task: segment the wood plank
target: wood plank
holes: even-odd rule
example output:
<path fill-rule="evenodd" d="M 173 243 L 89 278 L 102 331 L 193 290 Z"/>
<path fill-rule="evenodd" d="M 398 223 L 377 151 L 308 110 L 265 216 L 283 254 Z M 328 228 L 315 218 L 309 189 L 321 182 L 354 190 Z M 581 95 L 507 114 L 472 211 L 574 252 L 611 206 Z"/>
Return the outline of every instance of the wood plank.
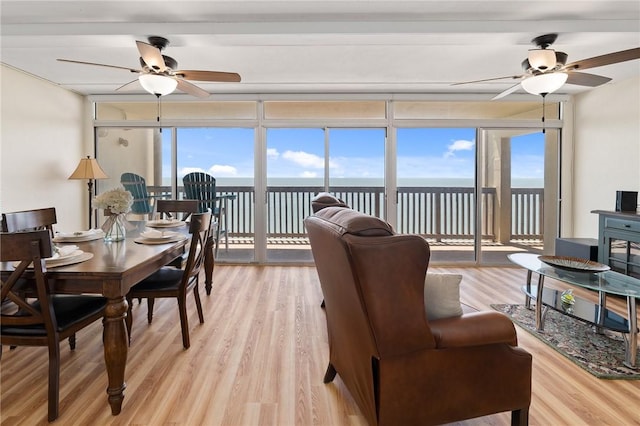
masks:
<path fill-rule="evenodd" d="M 187 300 L 192 347 L 183 351 L 177 308 L 174 300 L 156 300 L 153 324 L 146 323 L 146 303 L 133 305 L 134 324 L 126 374 L 127 384 L 122 413 L 112 417 L 104 395 L 107 383 L 102 354 L 102 326 L 99 322 L 79 333 L 77 351 L 71 352 L 66 344 L 61 345 L 61 381 L 60 424 L 141 425 L 171 424 L 178 425 L 365 425 L 365 421 L 339 377 L 331 384 L 322 384 L 328 353 L 324 311 L 319 307 L 322 299 L 315 268 L 303 266 L 238 266 L 216 265 L 212 295 L 207 297 L 201 288 L 206 324 L 199 325 L 192 297 Z M 533 354 L 533 398 L 530 414 L 530 424 L 640 424 L 638 405 L 640 381 L 599 380 L 581 369 L 528 333 L 516 326 L 520 345 Z M 5 346 L 0 364 L 0 421 L 3 425 L 26 424 L 46 424 L 47 353 L 45 349 L 22 347 L 10 351 Z M 462 274 L 461 301 L 481 309 L 489 309 L 490 303 L 522 303 L 524 298 L 520 290 L 527 274 L 519 268 L 431 268 L 431 272 L 453 272 Z M 461 425 L 509 425 L 510 413 L 502 413 L 457 423 Z M 608 305 L 621 314 L 626 314 L 623 300 L 611 298 Z M 596 301 L 595 294 L 575 288 L 574 294 Z M 545 285 L 563 289 L 565 284 L 547 280 Z M 26 371 L 21 378 L 16 371 Z"/>

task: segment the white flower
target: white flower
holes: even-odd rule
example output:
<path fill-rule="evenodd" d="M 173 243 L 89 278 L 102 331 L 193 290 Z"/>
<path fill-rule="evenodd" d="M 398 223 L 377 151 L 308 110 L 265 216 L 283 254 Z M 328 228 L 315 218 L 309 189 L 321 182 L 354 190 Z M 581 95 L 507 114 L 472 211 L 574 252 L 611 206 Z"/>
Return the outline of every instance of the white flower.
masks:
<path fill-rule="evenodd" d="M 100 209 L 109 209 L 112 213 L 119 214 L 123 214 L 129 212 L 133 203 L 133 197 L 130 192 L 121 187 L 120 187 L 103 192 L 94 198 L 94 207 Z"/>

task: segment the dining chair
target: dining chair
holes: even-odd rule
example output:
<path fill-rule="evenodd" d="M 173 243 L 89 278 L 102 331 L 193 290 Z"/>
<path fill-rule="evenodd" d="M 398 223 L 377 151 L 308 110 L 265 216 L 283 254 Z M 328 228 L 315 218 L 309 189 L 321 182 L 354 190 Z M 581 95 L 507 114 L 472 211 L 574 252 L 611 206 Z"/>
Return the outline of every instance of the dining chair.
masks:
<path fill-rule="evenodd" d="M 199 212 L 199 201 L 191 199 L 181 200 L 172 200 L 160 199 L 156 201 L 156 211 L 160 216 L 162 218 L 176 218 L 182 220 L 188 219 L 191 214 Z"/>
<path fill-rule="evenodd" d="M 159 217 L 167 219 L 176 218 L 185 221 L 194 213 L 198 213 L 198 200 L 170 200 L 160 199 L 156 201 L 156 212 L 161 216 Z M 184 255 L 177 258 L 168 265 L 175 266 L 181 268 L 189 253 L 185 253 Z"/>
<path fill-rule="evenodd" d="M 27 231 L 40 230 L 47 229 L 53 238 L 54 234 L 53 225 L 57 224 L 56 209 L 53 207 L 39 209 L 27 210 L 13 212 L 3 213 L 1 219 L 0 232 L 20 232 Z M 25 279 L 20 279 L 15 286 L 15 291 L 20 291 L 24 294 L 29 294 L 33 287 L 30 281 Z M 75 349 L 75 335 L 69 336 L 69 344 L 71 349 Z M 16 345 L 11 345 L 9 349 L 15 349 Z"/>
<path fill-rule="evenodd" d="M 204 263 L 206 242 L 210 231 L 212 215 L 207 212 L 192 214 L 189 226 L 189 232 L 191 236 L 187 260 L 184 269 L 167 266 L 163 267 L 158 271 L 131 288 L 127 296 L 129 307 L 126 322 L 130 344 L 131 339 L 132 319 L 132 299 L 137 298 L 146 298 L 150 300 L 158 298 L 177 298 L 182 334 L 183 346 L 186 350 L 190 346 L 188 322 L 186 307 L 187 294 L 192 291 L 194 296 L 200 323 L 204 323 L 204 319 L 199 292 L 199 275 Z M 152 316 L 148 315 L 149 323 L 151 323 Z M 150 304 L 148 310 L 153 310 Z"/>
<path fill-rule="evenodd" d="M 153 212 L 153 208 L 151 204 L 151 197 L 148 192 L 145 179 L 137 174 L 128 172 L 123 174 L 122 172 L 120 181 L 124 188 L 132 194 L 133 198 L 133 203 L 131 209 L 132 214 L 147 215 L 150 219 Z"/>
<path fill-rule="evenodd" d="M 161 216 L 159 217 L 168 219 L 173 218 L 178 218 L 182 220 L 188 219 L 191 214 L 198 212 L 198 206 L 199 202 L 196 200 L 172 200 L 158 199 L 156 202 L 156 212 Z M 167 264 L 167 266 L 174 266 L 178 268 L 182 268 L 188 257 L 188 253 L 186 253 Z M 148 313 L 148 319 L 149 325 L 152 321 L 154 301 L 153 297 L 147 299 Z"/>
<path fill-rule="evenodd" d="M 228 236 L 227 229 L 223 227 L 223 217 L 226 215 L 225 206 L 221 199 L 216 193 L 216 179 L 211 175 L 201 172 L 194 172 L 186 174 L 183 178 L 183 182 L 185 199 L 194 199 L 199 201 L 199 212 L 204 212 L 210 209 L 213 214 L 215 227 L 215 253 L 217 256 L 221 235 L 225 240 L 225 246 L 228 247 Z"/>
<path fill-rule="evenodd" d="M 1 232 L 16 232 L 32 230 L 48 229 L 53 237 L 53 225 L 57 224 L 56 209 L 53 207 L 4 213 L 2 215 Z"/>
<path fill-rule="evenodd" d="M 53 250 L 48 229 L 28 232 L 0 233 L 0 262 L 16 262 L 15 268 L 6 280 L 1 281 L 2 312 L 0 324 L 0 337 L 2 345 L 20 346 L 43 346 L 48 348 L 49 366 L 48 389 L 48 421 L 54 421 L 59 415 L 60 342 L 103 317 L 107 299 L 96 296 L 72 295 L 51 295 L 44 258 L 51 257 Z M 22 291 L 16 289 L 17 284 L 24 279 L 26 273 L 35 283 L 35 297 L 27 299 Z"/>
<path fill-rule="evenodd" d="M 199 202 L 196 200 L 168 200 L 160 199 L 156 201 L 156 212 L 161 216 L 159 217 L 168 219 L 173 218 L 177 218 L 182 220 L 186 220 L 194 213 L 198 213 L 198 206 Z M 184 254 L 176 259 L 167 265 L 174 266 L 181 268 L 188 257 L 188 253 Z M 150 315 L 152 315 L 152 310 L 150 307 Z M 153 303 L 151 298 L 148 302 Z M 151 317 L 149 317 L 149 322 L 151 322 Z"/>

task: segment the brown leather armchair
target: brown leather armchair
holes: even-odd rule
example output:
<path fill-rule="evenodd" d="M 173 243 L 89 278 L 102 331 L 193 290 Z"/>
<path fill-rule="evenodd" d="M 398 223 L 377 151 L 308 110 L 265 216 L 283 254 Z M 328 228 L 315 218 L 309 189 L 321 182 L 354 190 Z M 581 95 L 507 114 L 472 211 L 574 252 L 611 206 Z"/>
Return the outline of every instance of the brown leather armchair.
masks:
<path fill-rule="evenodd" d="M 417 235 L 396 235 L 390 225 L 377 218 L 339 207 L 324 207 L 305 220 L 324 297 L 329 343 L 329 363 L 324 381 L 329 384 L 338 373 L 370 425 L 418 425 L 439 424 L 467 419 L 504 411 L 512 411 L 512 424 L 527 424 L 531 393 L 532 356 L 517 346 L 515 327 L 508 317 L 494 311 L 466 313 L 461 316 L 430 321 L 426 317 L 423 296 L 424 282 L 430 256 L 429 244 Z"/>

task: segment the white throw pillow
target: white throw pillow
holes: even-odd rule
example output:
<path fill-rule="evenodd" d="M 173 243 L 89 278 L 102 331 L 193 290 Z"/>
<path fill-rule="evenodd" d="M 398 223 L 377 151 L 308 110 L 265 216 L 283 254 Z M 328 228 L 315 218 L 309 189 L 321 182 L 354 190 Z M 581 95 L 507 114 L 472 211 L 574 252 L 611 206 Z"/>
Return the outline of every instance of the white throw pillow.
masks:
<path fill-rule="evenodd" d="M 427 273 L 425 280 L 424 293 L 424 301 L 425 309 L 428 320 L 433 320 L 457 316 L 461 316 L 463 313 L 460 301 L 460 293 L 459 288 L 462 276 L 458 274 L 449 274 Z"/>

